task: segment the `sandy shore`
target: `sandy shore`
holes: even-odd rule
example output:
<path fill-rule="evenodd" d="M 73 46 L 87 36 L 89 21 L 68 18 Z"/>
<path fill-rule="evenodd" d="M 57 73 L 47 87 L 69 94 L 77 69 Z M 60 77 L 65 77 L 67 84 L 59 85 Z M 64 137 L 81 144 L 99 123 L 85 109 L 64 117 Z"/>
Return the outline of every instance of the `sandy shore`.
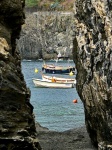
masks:
<path fill-rule="evenodd" d="M 37 134 L 37 136 L 39 140 L 40 144 L 43 149 L 44 150 L 97 150 L 96 147 L 95 149 L 91 143 L 91 141 L 86 130 L 86 127 L 85 126 L 78 128 L 76 128 L 62 132 L 51 131 L 46 128 L 41 127 L 39 124 L 36 124 Z"/>

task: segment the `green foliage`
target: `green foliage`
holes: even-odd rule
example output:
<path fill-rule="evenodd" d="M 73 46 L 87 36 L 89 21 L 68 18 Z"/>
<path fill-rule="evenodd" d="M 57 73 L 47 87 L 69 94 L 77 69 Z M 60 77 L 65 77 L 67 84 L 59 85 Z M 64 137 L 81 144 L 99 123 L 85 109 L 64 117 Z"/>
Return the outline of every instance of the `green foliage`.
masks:
<path fill-rule="evenodd" d="M 26 4 L 26 6 L 31 7 L 36 6 L 41 2 L 43 1 L 41 0 L 25 0 Z M 53 3 L 59 2 L 58 3 L 65 1 L 66 0 L 52 0 L 52 4 Z M 46 0 L 46 4 L 47 2 L 47 0 Z"/>
<path fill-rule="evenodd" d="M 42 10 L 42 9 L 47 10 L 51 9 L 54 10 L 61 10 L 63 7 L 63 10 L 71 10 L 73 8 L 73 4 L 72 4 L 74 0 L 69 0 L 70 2 L 69 4 L 68 0 L 25 0 L 26 6 L 27 7 L 33 7 L 37 6 L 38 8 Z"/>
<path fill-rule="evenodd" d="M 41 0 L 26 0 L 25 3 L 26 1 L 26 6 L 30 7 L 37 6 L 40 1 Z"/>

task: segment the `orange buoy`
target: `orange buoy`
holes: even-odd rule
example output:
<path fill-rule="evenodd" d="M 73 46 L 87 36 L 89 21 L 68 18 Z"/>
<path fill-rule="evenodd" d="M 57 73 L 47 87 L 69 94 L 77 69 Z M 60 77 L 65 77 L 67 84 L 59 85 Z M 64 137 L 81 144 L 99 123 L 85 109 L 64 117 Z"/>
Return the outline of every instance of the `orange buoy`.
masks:
<path fill-rule="evenodd" d="M 76 98 L 75 100 L 74 98 L 73 103 L 77 103 L 78 102 Z"/>

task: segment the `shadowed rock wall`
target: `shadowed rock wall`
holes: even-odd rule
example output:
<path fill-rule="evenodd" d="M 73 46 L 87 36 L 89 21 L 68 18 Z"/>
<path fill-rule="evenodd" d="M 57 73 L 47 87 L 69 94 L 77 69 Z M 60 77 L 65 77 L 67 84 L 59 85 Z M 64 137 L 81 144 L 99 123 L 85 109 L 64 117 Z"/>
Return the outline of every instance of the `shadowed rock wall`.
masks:
<path fill-rule="evenodd" d="M 76 0 L 74 5 L 75 17 L 75 30 L 74 47 L 73 51 L 74 55 L 74 60 L 76 64 L 77 72 L 77 90 L 84 104 L 85 114 L 85 120 L 87 129 L 93 144 L 100 150 L 105 150 L 112 149 L 112 0 Z"/>
<path fill-rule="evenodd" d="M 38 141 L 36 138 L 36 132 L 34 119 L 33 112 L 33 108 L 31 104 L 30 103 L 30 92 L 28 88 L 26 86 L 23 75 L 22 76 L 21 70 L 20 55 L 16 48 L 16 39 L 18 39 L 20 34 L 21 26 L 24 22 L 25 17 L 24 16 L 23 10 L 24 4 L 24 0 L 11 0 L 9 1 L 5 0 L 1 0 L 0 3 L 0 150 L 29 150 L 27 149 L 34 150 L 39 150 L 41 149 L 39 145 Z"/>

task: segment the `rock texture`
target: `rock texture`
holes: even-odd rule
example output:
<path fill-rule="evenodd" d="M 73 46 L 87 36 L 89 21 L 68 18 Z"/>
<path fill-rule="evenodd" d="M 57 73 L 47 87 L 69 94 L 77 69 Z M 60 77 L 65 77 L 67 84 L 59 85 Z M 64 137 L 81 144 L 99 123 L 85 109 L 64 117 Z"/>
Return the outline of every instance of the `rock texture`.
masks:
<path fill-rule="evenodd" d="M 84 104 L 85 114 L 85 118 L 86 126 L 92 142 L 100 150 L 107 150 L 112 149 L 112 0 L 76 0 L 74 5 L 75 17 L 75 29 L 74 47 L 73 51 L 74 55 L 74 60 L 76 65 L 77 71 L 77 89 L 78 93 Z"/>
<path fill-rule="evenodd" d="M 0 3 L 0 150 L 29 150 L 27 149 L 34 150 L 40 150 L 41 148 L 38 143 L 38 139 L 36 139 L 36 132 L 32 105 L 30 103 L 30 92 L 25 83 L 24 78 L 21 72 L 20 54 L 16 48 L 16 39 L 18 39 L 20 34 L 21 26 L 24 22 L 25 17 L 23 12 L 24 4 L 24 0 L 11 0 L 9 1 L 5 0 L 1 0 Z"/>
<path fill-rule="evenodd" d="M 47 11 L 33 12 L 35 13 L 26 11 L 26 22 L 22 29 L 21 36 L 20 40 L 18 42 L 18 46 L 21 53 L 22 58 L 25 59 L 41 59 L 39 58 L 48 59 L 52 59 L 57 58 L 57 55 L 60 51 L 61 55 L 68 56 L 72 59 L 73 59 L 72 54 L 73 42 L 73 36 L 72 38 L 73 33 L 72 29 L 74 25 L 74 21 L 73 14 L 72 12 L 65 12 L 59 11 L 61 12 L 55 11 Z"/>

